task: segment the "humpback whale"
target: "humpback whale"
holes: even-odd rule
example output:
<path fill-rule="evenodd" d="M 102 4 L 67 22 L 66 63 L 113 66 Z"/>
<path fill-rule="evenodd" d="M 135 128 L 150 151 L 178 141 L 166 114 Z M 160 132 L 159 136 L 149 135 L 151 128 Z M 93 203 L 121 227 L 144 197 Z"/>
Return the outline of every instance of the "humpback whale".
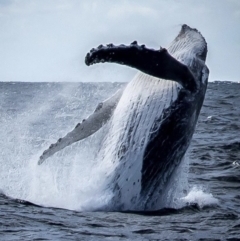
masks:
<path fill-rule="evenodd" d="M 39 160 L 39 164 L 43 163 L 47 158 L 69 145 L 75 142 L 88 137 L 100 129 L 104 124 L 108 123 L 109 127 L 97 157 L 105 165 L 111 163 L 114 167 L 112 171 L 106 175 L 110 178 L 109 187 L 114 194 L 112 201 L 119 210 L 154 210 L 159 208 L 161 197 L 164 193 L 168 184 L 182 161 L 191 141 L 197 121 L 204 99 L 208 81 L 209 71 L 205 63 L 207 52 L 207 43 L 199 31 L 184 24 L 179 33 L 167 49 L 163 48 L 156 50 L 148 48 L 144 45 L 140 45 L 135 41 L 128 46 L 124 45 L 117 46 L 110 44 L 105 46 L 101 45 L 93 49 L 86 55 L 85 62 L 88 66 L 93 64 L 107 62 L 130 66 L 139 70 L 135 77 L 122 89 L 105 101 L 99 104 L 93 114 L 76 126 L 72 131 L 52 145 L 43 153 Z"/>

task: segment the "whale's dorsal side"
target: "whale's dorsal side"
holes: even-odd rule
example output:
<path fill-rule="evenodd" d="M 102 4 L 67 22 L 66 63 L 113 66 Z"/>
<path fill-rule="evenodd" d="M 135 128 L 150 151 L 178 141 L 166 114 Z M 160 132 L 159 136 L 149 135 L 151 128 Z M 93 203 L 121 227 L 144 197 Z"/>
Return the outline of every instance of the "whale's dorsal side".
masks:
<path fill-rule="evenodd" d="M 78 123 L 74 129 L 65 136 L 64 137 L 59 139 L 56 143 L 50 145 L 48 149 L 44 151 L 40 158 L 38 162 L 39 165 L 43 163 L 47 158 L 51 156 L 57 152 L 74 143 L 81 140 L 86 138 L 91 135 L 97 131 L 111 118 L 112 114 L 116 107 L 118 102 L 122 95 L 124 88 L 119 90 L 113 95 L 113 96 L 102 102 L 98 104 L 98 105 L 95 110 L 89 117 L 85 119 L 80 123 Z"/>

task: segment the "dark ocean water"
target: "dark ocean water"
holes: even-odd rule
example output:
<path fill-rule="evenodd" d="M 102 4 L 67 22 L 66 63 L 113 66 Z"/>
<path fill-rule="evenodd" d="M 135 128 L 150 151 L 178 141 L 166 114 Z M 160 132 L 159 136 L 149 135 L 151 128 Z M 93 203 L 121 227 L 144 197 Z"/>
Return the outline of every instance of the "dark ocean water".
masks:
<path fill-rule="evenodd" d="M 188 189 L 185 195 L 183 205 L 178 207 L 169 207 L 166 203 L 166 208 L 155 212 L 130 213 L 108 212 L 89 212 L 99 201 L 98 190 L 94 188 L 99 181 L 96 176 L 90 176 L 86 174 L 91 166 L 91 149 L 98 145 L 101 135 L 101 131 L 86 144 L 76 144 L 58 154 L 44 165 L 37 166 L 37 159 L 45 148 L 72 129 L 79 122 L 94 110 L 98 102 L 104 100 L 117 90 L 123 84 L 117 83 L 0 83 L 0 124 L 1 128 L 0 143 L 1 147 L 0 154 L 0 240 L 240 240 L 240 84 L 228 82 L 214 82 L 209 84 L 205 100 L 191 146 L 188 152 L 189 172 L 185 174 L 188 184 Z"/>

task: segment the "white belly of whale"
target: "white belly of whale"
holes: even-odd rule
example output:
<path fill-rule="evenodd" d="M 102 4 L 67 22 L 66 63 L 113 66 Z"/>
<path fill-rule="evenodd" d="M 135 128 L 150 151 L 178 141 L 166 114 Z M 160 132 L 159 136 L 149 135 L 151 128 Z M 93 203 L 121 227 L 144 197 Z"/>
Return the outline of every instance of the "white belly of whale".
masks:
<path fill-rule="evenodd" d="M 139 72 L 127 86 L 115 110 L 110 123 L 108 132 L 105 139 L 102 144 L 98 159 L 102 160 L 101 163 L 105 166 L 108 171 L 107 175 L 111 178 L 114 184 L 111 188 L 113 189 L 116 205 L 121 206 L 122 209 L 136 209 L 138 205 L 138 200 L 140 196 L 141 186 L 141 173 L 144 151 L 146 146 L 149 141 L 150 135 L 161 125 L 161 121 L 155 121 L 161 118 L 163 110 L 169 107 L 172 102 L 176 100 L 180 86 L 178 83 L 171 81 L 159 79 Z"/>

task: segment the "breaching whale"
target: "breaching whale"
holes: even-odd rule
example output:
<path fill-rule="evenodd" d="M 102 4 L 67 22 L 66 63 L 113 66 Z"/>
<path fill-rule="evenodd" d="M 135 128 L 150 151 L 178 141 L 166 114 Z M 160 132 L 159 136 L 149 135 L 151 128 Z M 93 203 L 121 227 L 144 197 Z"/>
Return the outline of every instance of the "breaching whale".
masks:
<path fill-rule="evenodd" d="M 162 48 L 158 50 L 150 49 L 143 45 L 139 46 L 136 41 L 127 46 L 123 45 L 117 46 L 110 44 L 106 46 L 101 45 L 97 48 L 91 50 L 86 56 L 85 63 L 89 65 L 106 62 L 116 63 L 129 66 L 140 70 L 127 86 L 105 101 L 99 104 L 93 114 L 77 125 L 74 129 L 43 152 L 38 163 L 42 163 L 49 157 L 72 143 L 88 137 L 100 129 L 108 121 L 109 127 L 97 157 L 104 164 L 110 162 L 115 166 L 113 172 L 107 174 L 111 180 L 109 185 L 114 195 L 112 201 L 118 209 L 123 210 L 133 209 L 138 210 L 153 210 L 158 209 L 161 198 L 176 169 L 180 164 L 189 146 L 204 99 L 207 86 L 209 71 L 205 63 L 207 52 L 207 43 L 199 31 L 184 24 L 179 33 L 167 49 Z"/>

